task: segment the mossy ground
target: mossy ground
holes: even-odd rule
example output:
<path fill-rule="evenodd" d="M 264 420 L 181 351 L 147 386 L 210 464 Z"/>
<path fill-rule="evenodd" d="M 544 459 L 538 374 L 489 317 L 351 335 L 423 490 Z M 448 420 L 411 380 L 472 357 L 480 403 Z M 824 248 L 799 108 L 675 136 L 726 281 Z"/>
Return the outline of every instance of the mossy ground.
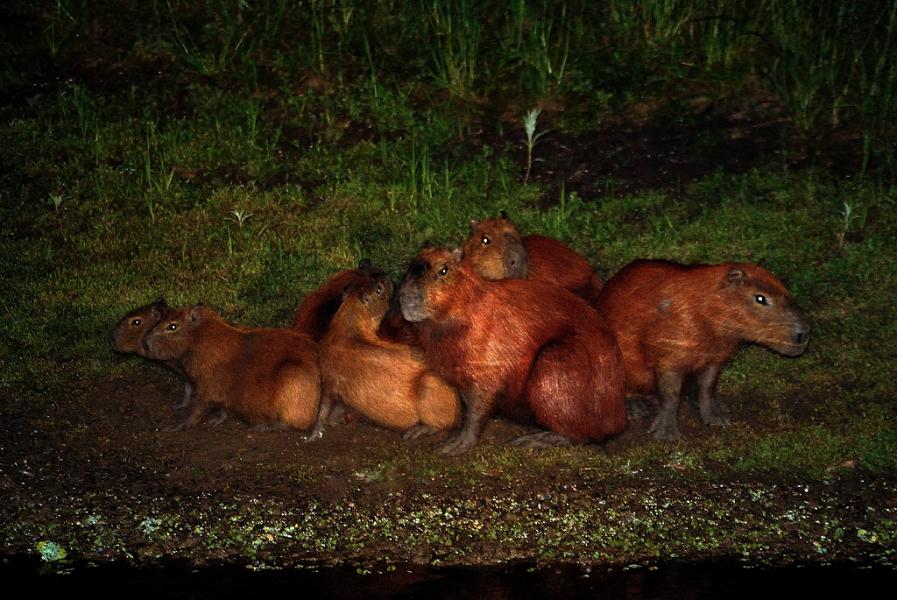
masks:
<path fill-rule="evenodd" d="M 521 124 L 528 96 L 496 83 L 497 98 L 473 96 L 415 71 L 350 60 L 333 49 L 307 58 L 267 39 L 247 50 L 237 43 L 247 22 L 225 12 L 185 37 L 199 16 L 175 2 L 172 16 L 123 11 L 121 21 L 146 25 L 130 34 L 98 6 L 92 20 L 73 10 L 79 3 L 57 3 L 55 14 L 10 8 L 20 44 L 4 61 L 0 133 L 0 271 L 4 324 L 0 332 L 0 515 L 0 540 L 5 552 L 100 560 L 222 559 L 266 565 L 353 563 L 486 564 L 519 561 L 619 564 L 673 558 L 735 557 L 757 562 L 858 560 L 891 563 L 897 544 L 897 425 L 894 299 L 897 295 L 897 193 L 887 151 L 862 155 L 860 126 L 827 132 L 831 147 L 809 149 L 807 131 L 797 135 L 790 108 L 749 75 L 717 81 L 707 74 L 649 90 L 597 71 L 584 102 L 582 74 L 544 94 L 532 178 L 523 185 L 527 141 Z M 757 347 L 744 348 L 724 372 L 718 389 L 735 419 L 729 428 L 705 430 L 683 406 L 683 441 L 656 443 L 640 421 L 607 446 L 530 451 L 504 445 L 520 428 L 496 421 L 473 454 L 449 460 L 432 453 L 429 440 L 407 445 L 396 435 L 359 422 L 334 429 L 319 444 L 305 444 L 300 433 L 253 433 L 237 422 L 180 433 L 164 431 L 179 418 L 170 407 L 180 390 L 174 376 L 151 364 L 112 355 L 107 330 L 126 311 L 163 295 L 173 305 L 203 301 L 237 322 L 262 326 L 286 326 L 300 299 L 331 274 L 368 257 L 397 277 L 423 240 L 455 246 L 466 236 L 468 221 L 507 210 L 523 230 L 556 236 L 581 252 L 606 276 L 636 257 L 659 257 L 683 261 L 759 260 L 786 282 L 814 324 L 807 354 L 790 360 Z M 409 47 L 383 48 L 385 62 Z"/>

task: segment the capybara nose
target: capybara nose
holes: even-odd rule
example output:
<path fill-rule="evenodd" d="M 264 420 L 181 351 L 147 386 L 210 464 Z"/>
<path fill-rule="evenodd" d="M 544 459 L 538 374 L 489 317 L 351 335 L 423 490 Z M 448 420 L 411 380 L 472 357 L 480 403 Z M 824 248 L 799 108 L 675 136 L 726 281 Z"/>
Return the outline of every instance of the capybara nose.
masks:
<path fill-rule="evenodd" d="M 803 345 L 807 343 L 809 338 L 810 330 L 809 326 L 805 326 L 796 330 L 792 334 L 792 339 L 794 344 L 799 345 Z"/>

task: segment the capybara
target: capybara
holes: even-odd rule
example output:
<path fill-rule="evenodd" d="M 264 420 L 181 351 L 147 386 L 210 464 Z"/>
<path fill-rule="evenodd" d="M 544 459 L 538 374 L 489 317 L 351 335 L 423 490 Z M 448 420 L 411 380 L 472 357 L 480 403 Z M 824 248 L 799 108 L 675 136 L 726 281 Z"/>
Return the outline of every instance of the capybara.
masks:
<path fill-rule="evenodd" d="M 531 446 L 604 440 L 622 431 L 628 423 L 624 403 L 624 376 L 622 358 L 618 346 L 601 318 L 583 299 L 558 286 L 521 279 L 487 280 L 462 261 L 462 251 L 425 247 L 411 263 L 399 288 L 399 303 L 405 320 L 416 323 L 429 366 L 460 391 L 466 410 L 462 430 L 439 449 L 442 453 L 457 454 L 474 446 L 489 416 L 495 412 L 522 422 L 533 422 L 551 431 L 519 437 L 514 443 Z"/>
<path fill-rule="evenodd" d="M 136 354 L 144 358 L 148 358 L 143 344 L 146 334 L 166 315 L 173 311 L 162 297 L 155 301 L 132 310 L 122 317 L 112 330 L 110 336 L 111 344 L 114 351 L 127 354 Z M 174 408 L 179 409 L 189 405 L 193 390 L 192 385 L 183 372 L 178 366 L 177 361 L 160 361 L 185 379 L 183 399 L 174 403 Z"/>
<path fill-rule="evenodd" d="M 316 341 L 320 341 L 326 333 L 333 317 L 341 306 L 345 292 L 355 283 L 366 284 L 372 276 L 384 275 L 383 271 L 373 266 L 369 259 L 362 259 L 357 269 L 351 269 L 339 272 L 332 276 L 322 285 L 304 299 L 294 316 L 292 327 L 295 331 L 309 335 Z M 413 344 L 417 343 L 414 329 L 401 319 L 401 314 L 395 309 L 388 312 L 381 322 L 378 334 L 386 340 Z"/>
<path fill-rule="evenodd" d="M 627 265 L 606 283 L 595 305 L 616 336 L 624 357 L 627 394 L 660 395 L 660 409 L 650 429 L 658 439 L 674 440 L 680 437 L 676 416 L 684 378 L 693 376 L 697 384 L 699 412 L 703 422 L 710 425 L 725 424 L 728 418 L 713 393 L 720 371 L 743 341 L 761 344 L 787 356 L 799 356 L 808 344 L 810 326 L 782 282 L 763 268 L 753 264 L 735 263 L 690 266 L 659 260 L 638 260 Z"/>
<path fill-rule="evenodd" d="M 293 427 L 307 429 L 312 426 L 318 409 L 320 397 L 320 374 L 316 343 L 309 336 L 286 329 L 272 329 L 235 326 L 225 321 L 211 308 L 198 304 L 176 310 L 165 316 L 144 339 L 146 355 L 155 360 L 175 361 L 194 384 L 197 393 L 196 402 L 179 428 L 189 428 L 201 422 L 213 408 L 219 407 L 241 416 L 251 424 L 273 428 Z"/>
<path fill-rule="evenodd" d="M 366 282 L 358 279 L 345 291 L 344 298 L 320 344 L 322 383 L 322 400 L 317 423 L 309 439 L 320 437 L 334 401 L 341 401 L 374 422 L 393 429 L 404 430 L 408 438 L 455 427 L 460 419 L 460 402 L 457 391 L 425 367 L 422 351 L 406 344 L 380 338 L 377 331 L 389 305 L 393 289 L 392 282 L 384 273 L 368 269 Z"/>
<path fill-rule="evenodd" d="M 464 262 L 475 269 L 486 279 L 523 278 L 546 283 L 564 288 L 582 297 L 591 303 L 596 299 L 603 283 L 594 270 L 582 256 L 555 238 L 538 235 L 530 235 L 522 237 L 513 222 L 502 212 L 500 217 L 487 219 L 483 221 L 471 220 L 471 234 L 463 246 Z"/>

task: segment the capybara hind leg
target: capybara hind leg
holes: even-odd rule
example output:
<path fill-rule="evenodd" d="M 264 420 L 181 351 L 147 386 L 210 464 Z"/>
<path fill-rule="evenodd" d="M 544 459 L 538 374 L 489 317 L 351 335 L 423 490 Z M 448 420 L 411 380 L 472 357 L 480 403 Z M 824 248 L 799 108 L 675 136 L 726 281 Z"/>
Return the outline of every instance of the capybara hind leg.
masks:
<path fill-rule="evenodd" d="M 214 426 L 218 426 L 228 419 L 228 412 L 223 408 L 218 410 L 215 414 L 208 422 L 210 424 Z"/>
<path fill-rule="evenodd" d="M 677 423 L 677 416 L 683 377 L 680 372 L 660 372 L 658 376 L 658 387 L 661 397 L 661 402 L 659 411 L 649 430 L 653 433 L 656 439 L 666 441 L 674 441 L 682 438 Z"/>
<path fill-rule="evenodd" d="M 530 448 L 542 448 L 574 445 L 576 441 L 568 437 L 552 431 L 544 431 L 523 435 L 516 438 L 511 441 L 511 445 Z"/>
<path fill-rule="evenodd" d="M 450 429 L 456 427 L 460 419 L 460 401 L 457 391 L 443 380 L 430 373 L 425 373 L 418 384 L 418 398 L 417 411 L 421 423 L 434 429 Z"/>
<path fill-rule="evenodd" d="M 423 424 L 419 424 L 406 430 L 402 436 L 404 440 L 414 440 L 437 433 L 442 430 L 442 429 Z"/>
<path fill-rule="evenodd" d="M 176 411 L 185 408 L 186 408 L 190 405 L 193 395 L 193 385 L 188 381 L 184 383 L 184 392 L 181 400 L 173 403 L 173 407 Z"/>
<path fill-rule="evenodd" d="M 266 432 L 283 431 L 289 429 L 289 425 L 286 423 L 278 421 L 272 421 L 270 422 L 262 423 L 254 426 L 250 429 L 253 431 Z"/>
<path fill-rule="evenodd" d="M 627 416 L 629 421 L 640 420 L 653 415 L 658 411 L 659 403 L 659 399 L 654 395 L 638 395 L 625 398 Z"/>
<path fill-rule="evenodd" d="M 698 385 L 698 399 L 700 415 L 703 423 L 712 426 L 725 425 L 730 422 L 725 409 L 715 396 L 714 391 L 715 386 L 719 373 L 721 369 L 721 365 L 712 365 L 698 375 L 697 381 Z"/>

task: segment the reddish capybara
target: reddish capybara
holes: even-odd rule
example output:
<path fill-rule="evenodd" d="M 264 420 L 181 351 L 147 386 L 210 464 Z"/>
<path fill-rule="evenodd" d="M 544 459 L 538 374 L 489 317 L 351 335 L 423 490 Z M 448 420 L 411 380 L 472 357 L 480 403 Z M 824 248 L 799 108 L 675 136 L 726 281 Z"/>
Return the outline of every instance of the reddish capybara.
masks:
<path fill-rule="evenodd" d="M 410 264 L 399 290 L 399 303 L 405 320 L 416 323 L 429 366 L 460 391 L 467 411 L 461 431 L 440 448 L 442 453 L 457 454 L 474 446 L 489 416 L 495 412 L 522 422 L 533 422 L 551 431 L 519 437 L 514 443 L 531 446 L 604 440 L 622 431 L 628 424 L 624 402 L 624 376 L 622 358 L 616 342 L 598 314 L 585 301 L 560 287 L 522 279 L 487 280 L 462 261 L 461 250 L 451 251 L 441 248 L 424 248 Z"/>
<path fill-rule="evenodd" d="M 555 238 L 538 235 L 530 235 L 522 237 L 513 222 L 502 212 L 500 217 L 487 219 L 483 221 L 471 220 L 471 234 L 463 246 L 464 262 L 475 269 L 486 279 L 522 278 L 546 283 L 564 288 L 582 297 L 590 304 L 596 299 L 603 283 L 589 263 L 579 254 Z"/>
<path fill-rule="evenodd" d="M 391 280 L 381 272 L 369 271 L 366 283 L 359 280 L 350 286 L 320 345 L 322 384 L 322 402 L 315 428 L 309 438 L 321 437 L 332 404 L 338 400 L 378 424 L 394 429 L 405 431 L 408 438 L 455 427 L 460 419 L 460 402 L 457 391 L 427 369 L 421 351 L 406 344 L 389 341 L 378 336 L 378 328 L 388 308 L 393 288 Z"/>
<path fill-rule="evenodd" d="M 173 311 L 162 297 L 155 301 L 132 310 L 122 317 L 112 330 L 110 336 L 111 344 L 114 351 L 127 354 L 136 354 L 144 358 L 148 358 L 143 344 L 145 336 L 163 317 Z M 189 405 L 193 393 L 192 385 L 178 365 L 176 361 L 160 361 L 166 366 L 174 371 L 185 379 L 183 399 L 174 403 L 174 408 L 179 409 Z"/>
<path fill-rule="evenodd" d="M 219 407 L 241 416 L 250 423 L 273 429 L 290 426 L 307 430 L 314 422 L 320 399 L 320 373 L 316 343 L 309 336 L 286 329 L 272 329 L 235 326 L 225 321 L 212 309 L 200 304 L 179 309 L 165 316 L 147 335 L 144 342 L 147 357 L 157 360 L 175 361 L 194 384 L 198 396 L 180 429 L 189 428 L 201 422 L 213 408 Z"/>
<path fill-rule="evenodd" d="M 638 260 L 627 265 L 606 283 L 595 305 L 615 334 L 625 361 L 627 393 L 641 395 L 660 394 L 660 409 L 650 429 L 658 439 L 673 440 L 680 438 L 677 414 L 684 378 L 693 376 L 697 382 L 699 411 L 703 422 L 710 425 L 724 424 L 729 421 L 713 393 L 720 371 L 742 342 L 751 342 L 763 345 L 786 356 L 799 356 L 808 344 L 810 325 L 781 281 L 755 264 L 733 263 L 688 266 L 660 260 Z"/>

